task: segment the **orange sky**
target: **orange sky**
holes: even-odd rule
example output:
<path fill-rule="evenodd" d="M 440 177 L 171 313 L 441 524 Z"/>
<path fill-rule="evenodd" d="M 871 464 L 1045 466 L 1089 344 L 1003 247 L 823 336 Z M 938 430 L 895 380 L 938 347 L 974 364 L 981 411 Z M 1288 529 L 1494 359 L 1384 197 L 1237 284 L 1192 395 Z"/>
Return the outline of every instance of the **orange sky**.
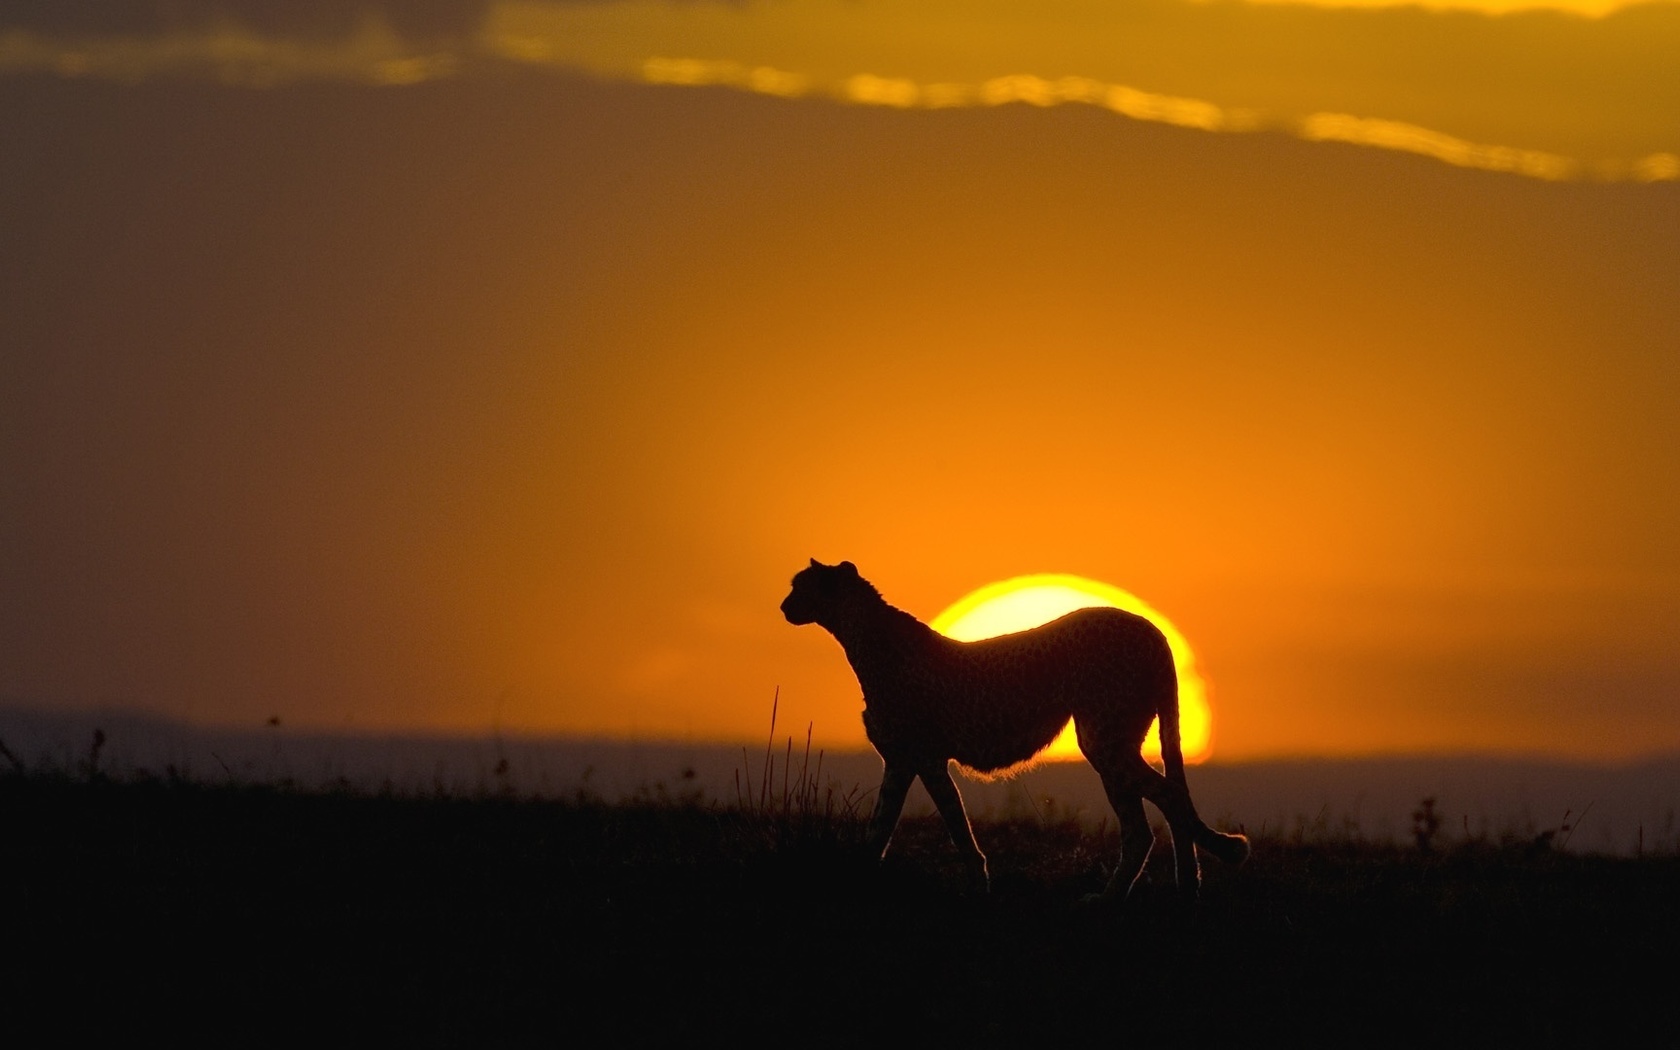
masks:
<path fill-rule="evenodd" d="M 1680 5 L 1647 5 L 1601 19 L 1145 3 L 1122 10 L 1188 47 L 1225 24 L 1272 27 L 1219 67 L 1169 66 L 1092 46 L 1061 52 L 1077 3 L 1006 47 L 989 35 L 962 49 L 858 33 L 800 52 L 798 26 L 735 22 L 710 52 L 651 49 L 637 4 L 551 5 L 537 15 L 601 23 L 600 65 L 488 49 L 497 21 L 538 5 L 483 4 L 439 22 L 395 1 L 290 27 L 263 5 L 182 5 L 170 21 L 101 24 L 97 8 L 40 6 L 0 30 L 0 266 L 0 699 L 39 706 L 135 708 L 210 722 L 376 729 L 522 730 L 758 740 L 779 687 L 783 727 L 814 721 L 819 744 L 862 746 L 856 686 L 833 640 L 776 614 L 789 577 L 810 557 L 853 560 L 891 601 L 927 619 L 980 584 L 1030 572 L 1071 572 L 1124 587 L 1168 615 L 1193 644 L 1215 708 L 1215 758 L 1493 748 L 1613 758 L 1680 746 L 1680 421 L 1680 188 L 1660 158 L 1680 152 L 1680 81 L 1650 72 L 1680 38 Z M 786 97 L 741 84 L 647 84 L 646 57 L 764 64 L 750 44 L 820 87 L 872 70 L 919 86 L 1067 77 L 1264 116 L 1251 130 L 1205 130 L 1096 103 L 863 106 L 825 87 Z M 1325 113 L 1437 135 L 1418 150 L 1315 140 L 1308 118 Z M 1570 159 L 1561 181 L 1462 164 L 1495 147 Z M 1366 64 L 1331 60 L 1334 42 L 1393 39 L 1384 18 L 1417 30 Z M 236 77 L 180 42 L 248 39 Z M 850 5 L 891 25 L 903 5 Z M 1292 62 L 1290 32 L 1325 44 Z M 1426 54 L 1442 54 L 1441 82 L 1420 80 Z"/>

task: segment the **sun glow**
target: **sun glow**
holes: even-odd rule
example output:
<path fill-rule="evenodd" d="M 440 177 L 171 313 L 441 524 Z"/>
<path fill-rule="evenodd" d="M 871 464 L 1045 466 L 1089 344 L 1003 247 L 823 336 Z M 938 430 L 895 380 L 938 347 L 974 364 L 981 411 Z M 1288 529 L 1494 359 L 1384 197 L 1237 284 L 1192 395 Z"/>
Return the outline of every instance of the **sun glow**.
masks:
<path fill-rule="evenodd" d="M 1178 676 L 1181 734 L 1184 757 L 1190 764 L 1204 760 L 1211 752 L 1211 716 L 1205 685 L 1195 669 L 1193 653 L 1186 639 L 1170 621 L 1146 603 L 1120 588 L 1070 574 L 1038 574 L 1012 578 L 979 588 L 950 606 L 931 621 L 933 629 L 956 640 L 971 641 L 1029 629 L 1081 608 L 1108 606 L 1146 617 L 1161 630 L 1170 646 Z M 1082 758 L 1071 721 L 1040 757 L 1051 761 Z M 1158 725 L 1151 728 L 1143 751 L 1151 761 L 1160 759 Z"/>

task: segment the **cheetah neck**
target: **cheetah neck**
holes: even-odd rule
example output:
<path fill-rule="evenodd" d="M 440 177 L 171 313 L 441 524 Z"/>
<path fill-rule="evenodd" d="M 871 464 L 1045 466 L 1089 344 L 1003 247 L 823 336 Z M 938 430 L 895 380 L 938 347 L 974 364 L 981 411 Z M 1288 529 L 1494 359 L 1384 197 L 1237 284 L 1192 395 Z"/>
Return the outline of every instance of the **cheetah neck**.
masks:
<path fill-rule="evenodd" d="M 862 686 L 866 705 L 873 699 L 877 701 L 889 692 L 891 683 L 897 680 L 905 666 L 925 659 L 930 643 L 944 640 L 936 632 L 910 614 L 881 600 L 867 615 L 849 617 L 847 621 L 829 628 L 840 643 Z"/>

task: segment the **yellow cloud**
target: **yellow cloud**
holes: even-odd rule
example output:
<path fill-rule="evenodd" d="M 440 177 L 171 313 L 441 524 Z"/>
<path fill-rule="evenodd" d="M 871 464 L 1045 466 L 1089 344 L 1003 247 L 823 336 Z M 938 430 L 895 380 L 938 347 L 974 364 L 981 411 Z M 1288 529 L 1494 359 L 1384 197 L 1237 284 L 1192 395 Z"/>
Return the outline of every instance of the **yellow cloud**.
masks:
<path fill-rule="evenodd" d="M 1653 154 L 1642 159 L 1634 165 L 1633 176 L 1640 181 L 1648 182 L 1674 180 L 1680 179 L 1680 155 L 1665 152 Z"/>
<path fill-rule="evenodd" d="M 1339 141 L 1421 154 L 1458 166 L 1521 174 L 1548 180 L 1563 180 L 1577 176 L 1581 165 L 1570 158 L 1544 152 L 1473 143 L 1424 128 L 1393 121 L 1361 118 L 1339 113 L 1318 113 L 1308 117 L 1301 123 L 1300 134 L 1307 139 L 1317 141 Z"/>
<path fill-rule="evenodd" d="M 1434 11 L 1463 11 L 1496 15 L 1533 11 L 1554 11 L 1587 17 L 1602 17 L 1639 3 L 1644 0 L 1243 0 L 1255 5 L 1304 6 L 1334 9 L 1371 9 L 1413 7 Z"/>
<path fill-rule="evenodd" d="M 1011 105 L 1098 107 L 1128 118 L 1220 132 L 1272 129 L 1303 137 L 1413 153 L 1461 166 L 1552 180 L 1585 177 L 1652 181 L 1680 179 L 1680 88 L 1668 56 L 1680 49 L 1680 3 L 1622 7 L 1609 0 L 1561 0 L 1542 13 L 1510 0 L 1432 0 L 1433 6 L 1526 11 L 1501 17 L 1439 16 L 1414 5 L 1401 9 L 1378 0 L 1352 0 L 1358 11 L 1287 11 L 1256 4 L 1201 4 L 1172 0 L 1043 0 L 1030 6 L 1010 0 L 804 0 L 798 3 L 620 0 L 586 4 L 498 0 L 475 32 L 417 45 L 374 18 L 339 39 L 262 35 L 234 23 L 158 35 L 60 39 L 21 29 L 0 30 L 0 71 L 134 82 L 160 76 L 204 77 L 229 85 L 264 86 L 303 80 L 335 80 L 390 86 L 421 84 L 505 62 L 662 86 L 720 86 L 772 96 L 908 109 Z"/>
<path fill-rule="evenodd" d="M 1485 22 L 1443 19 L 1419 8 L 1286 15 L 1273 9 L 1149 0 L 1118 6 L 1106 0 L 1047 0 L 1031 7 L 1003 0 L 804 0 L 797 4 L 666 3 L 650 0 L 581 5 L 505 0 L 492 9 L 480 37 L 481 51 L 512 61 L 541 63 L 609 78 L 682 85 L 723 85 L 756 92 L 904 109 L 1016 104 L 1047 107 L 1073 103 L 1098 106 L 1126 117 L 1212 131 L 1281 130 L 1307 138 L 1415 153 L 1451 164 L 1539 178 L 1669 178 L 1660 157 L 1674 155 L 1680 100 L 1657 41 L 1680 38 L 1680 5 L 1653 5 L 1614 19 L 1569 18 L 1558 11 L 1604 13 L 1619 5 L 1594 0 L 1553 4 L 1435 3 L 1486 10 L 1529 9 L 1529 14 Z"/>
<path fill-rule="evenodd" d="M 262 36 L 231 23 L 203 31 L 173 33 L 154 38 L 117 36 L 60 41 L 17 29 L 0 34 L 0 73 L 44 73 L 136 83 L 161 76 L 204 76 L 228 85 L 259 87 L 304 80 L 338 80 L 400 86 L 451 76 L 460 66 L 460 56 L 447 52 L 419 52 L 409 47 L 383 23 L 370 19 L 355 34 L 336 41 L 310 41 Z"/>
<path fill-rule="evenodd" d="M 806 77 L 767 66 L 750 67 L 731 61 L 709 61 L 700 59 L 652 57 L 643 62 L 642 78 L 651 83 L 696 86 L 719 84 L 789 98 L 804 94 L 807 88 Z"/>

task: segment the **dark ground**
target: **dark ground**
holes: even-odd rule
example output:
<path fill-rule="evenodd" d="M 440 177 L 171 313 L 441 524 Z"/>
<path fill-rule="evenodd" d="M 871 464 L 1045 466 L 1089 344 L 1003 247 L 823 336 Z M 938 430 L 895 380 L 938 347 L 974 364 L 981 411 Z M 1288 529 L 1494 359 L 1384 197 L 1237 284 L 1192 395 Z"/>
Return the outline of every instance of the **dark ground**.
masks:
<path fill-rule="evenodd" d="M 1348 842 L 1256 841 L 1253 859 L 1239 870 L 1206 863 L 1203 902 L 1188 922 L 1173 909 L 1169 851 L 1156 850 L 1148 883 L 1119 914 L 1078 907 L 1113 859 L 1114 840 L 1067 823 L 984 824 L 977 833 L 991 857 L 994 891 L 986 900 L 960 897 L 952 853 L 937 825 L 908 822 L 885 865 L 858 860 L 856 820 L 743 813 L 667 800 L 640 805 L 477 798 L 366 797 L 155 780 L 120 784 L 65 776 L 0 777 L 0 901 L 4 902 L 3 1000 L 7 1029 L 45 1020 L 60 1044 L 79 1034 L 237 1045 L 261 1038 L 485 1045 L 574 1044 L 587 1028 L 632 1045 L 730 1042 L 861 1045 L 893 1032 L 950 1045 L 1101 1039 L 1108 1045 L 1208 1044 L 1271 1035 L 1310 1045 L 1556 1045 L 1671 1032 L 1680 859 L 1575 856 L 1536 842 L 1455 844 L 1443 853 Z"/>

